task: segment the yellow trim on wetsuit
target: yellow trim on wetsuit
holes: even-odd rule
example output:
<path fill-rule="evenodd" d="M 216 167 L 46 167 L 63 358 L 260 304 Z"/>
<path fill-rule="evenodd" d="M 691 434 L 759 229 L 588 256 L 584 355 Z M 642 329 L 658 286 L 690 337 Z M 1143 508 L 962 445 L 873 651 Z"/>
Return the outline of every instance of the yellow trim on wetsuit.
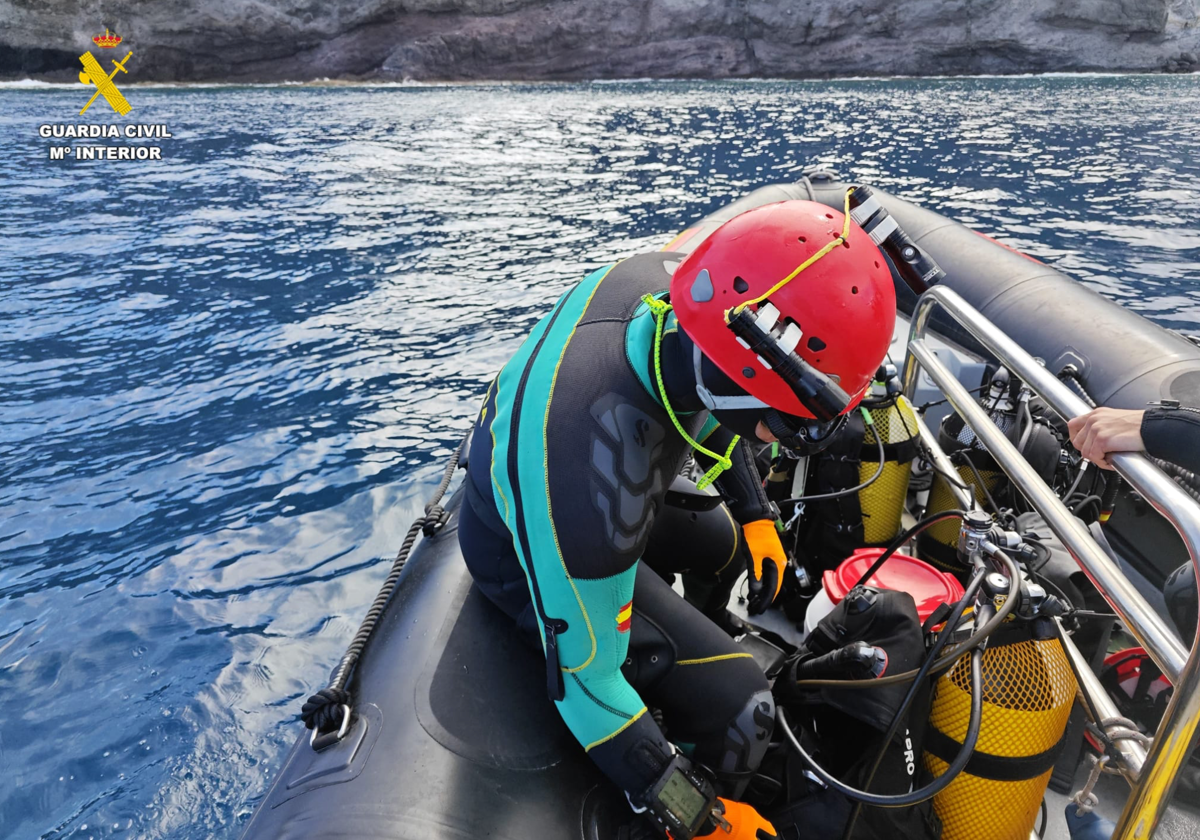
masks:
<path fill-rule="evenodd" d="M 722 504 L 718 506 L 725 514 L 734 533 L 733 548 L 730 555 L 725 564 L 716 571 L 718 575 L 726 569 L 737 555 L 737 553 L 740 537 L 739 527 L 733 518 L 725 504 Z"/>
<path fill-rule="evenodd" d="M 572 590 L 588 631 L 591 647 L 590 656 L 580 665 L 572 667 L 560 666 L 560 670 L 566 673 L 577 673 L 587 668 L 595 659 L 598 647 L 594 630 L 582 598 L 568 570 L 563 557 L 554 520 L 550 495 L 548 455 L 548 422 L 560 367 L 569 346 L 574 337 L 580 322 L 584 319 L 596 293 L 616 264 L 613 264 L 596 283 L 586 301 L 580 315 L 564 343 L 554 369 L 548 394 L 543 424 L 543 465 L 545 481 L 547 517 L 556 551 L 564 575 Z"/>
<path fill-rule="evenodd" d="M 741 658 L 753 658 L 751 653 L 733 653 L 698 659 L 686 660 L 679 660 L 674 664 L 678 666 L 706 664 L 719 661 Z"/>
<path fill-rule="evenodd" d="M 687 228 L 674 237 L 669 243 L 660 250 L 666 252 L 673 250 L 673 246 L 680 242 L 680 240 L 692 233 L 695 230 L 692 228 Z"/>
<path fill-rule="evenodd" d="M 585 747 L 585 753 L 613 739 L 619 735 L 640 718 L 647 710 L 644 705 L 642 709 L 615 731 L 608 735 L 590 744 Z"/>

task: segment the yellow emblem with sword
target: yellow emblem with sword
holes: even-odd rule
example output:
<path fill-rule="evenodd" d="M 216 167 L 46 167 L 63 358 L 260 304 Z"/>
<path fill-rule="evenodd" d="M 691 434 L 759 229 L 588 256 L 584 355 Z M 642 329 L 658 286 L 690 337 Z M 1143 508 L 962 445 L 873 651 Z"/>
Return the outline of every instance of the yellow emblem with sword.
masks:
<path fill-rule="evenodd" d="M 86 112 L 98 96 L 102 95 L 117 113 L 123 117 L 133 108 L 112 81 L 118 71 L 127 72 L 124 65 L 132 55 L 132 50 L 120 62 L 112 61 L 116 69 L 107 75 L 90 51 L 79 57 L 84 69 L 79 75 L 80 82 L 84 84 L 94 84 L 97 89 L 88 102 L 80 112 L 80 116 Z"/>

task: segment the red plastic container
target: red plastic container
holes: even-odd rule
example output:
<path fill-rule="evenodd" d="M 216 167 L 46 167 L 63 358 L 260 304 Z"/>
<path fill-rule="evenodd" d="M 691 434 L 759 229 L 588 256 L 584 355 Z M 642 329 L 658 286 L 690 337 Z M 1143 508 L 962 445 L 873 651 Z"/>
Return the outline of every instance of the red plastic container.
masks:
<path fill-rule="evenodd" d="M 918 614 L 922 622 L 942 603 L 955 603 L 964 595 L 964 589 L 956 578 L 911 555 L 895 553 L 869 581 L 868 585 L 878 588 L 905 591 L 913 596 Z M 833 605 L 838 604 L 883 552 L 883 548 L 864 548 L 856 551 L 835 570 L 825 570 L 822 579 L 824 592 Z"/>

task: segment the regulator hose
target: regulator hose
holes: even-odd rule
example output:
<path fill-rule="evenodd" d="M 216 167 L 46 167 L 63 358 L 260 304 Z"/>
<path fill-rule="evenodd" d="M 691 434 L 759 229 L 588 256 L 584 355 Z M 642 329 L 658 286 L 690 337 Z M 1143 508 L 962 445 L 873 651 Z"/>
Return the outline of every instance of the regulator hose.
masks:
<path fill-rule="evenodd" d="M 826 493 L 791 498 L 782 500 L 779 504 L 801 504 L 806 502 L 839 498 L 857 493 L 870 485 L 879 478 L 883 471 L 885 464 L 885 447 L 881 436 L 876 429 L 872 431 L 876 441 L 879 455 L 878 466 L 873 475 L 855 487 Z"/>
<path fill-rule="evenodd" d="M 866 585 L 867 581 L 906 543 L 914 537 L 933 525 L 950 518 L 960 518 L 966 515 L 962 510 L 944 510 L 923 519 L 894 539 L 880 556 L 860 578 L 855 585 L 860 586 Z"/>
<path fill-rule="evenodd" d="M 975 648 L 971 654 L 971 705 L 969 722 L 963 743 L 954 759 L 944 772 L 925 787 L 903 794 L 890 795 L 874 794 L 854 788 L 842 782 L 820 766 L 804 748 L 788 723 L 786 713 L 781 706 L 777 707 L 776 716 L 785 736 L 800 758 L 822 783 L 858 803 L 885 808 L 900 808 L 913 806 L 929 799 L 941 792 L 962 772 L 972 758 L 981 727 L 983 693 L 982 688 L 982 650 Z"/>

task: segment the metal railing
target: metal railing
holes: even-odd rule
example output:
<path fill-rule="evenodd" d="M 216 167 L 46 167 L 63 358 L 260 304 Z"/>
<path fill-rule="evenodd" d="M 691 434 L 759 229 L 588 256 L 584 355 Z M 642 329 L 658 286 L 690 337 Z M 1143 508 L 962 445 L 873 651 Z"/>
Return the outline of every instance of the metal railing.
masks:
<path fill-rule="evenodd" d="M 1189 756 L 1200 717 L 1200 646 L 1194 643 L 1190 653 L 1095 540 L 1040 477 L 927 343 L 924 337 L 933 308 L 938 305 L 1054 410 L 1068 420 L 1091 410 L 1088 405 L 1033 357 L 951 289 L 938 286 L 921 296 L 913 313 L 904 372 L 905 394 L 912 398 L 921 369 L 928 374 L 1016 486 L 1041 515 L 1091 581 L 1175 687 L 1148 754 L 1122 746 L 1132 790 L 1112 840 L 1144 840 L 1151 836 L 1167 806 L 1177 774 Z M 1200 506 L 1144 455 L 1123 452 L 1108 458 L 1122 477 L 1177 529 L 1185 544 L 1200 582 Z M 1091 696 L 1099 687 L 1098 682 L 1081 686 Z"/>

